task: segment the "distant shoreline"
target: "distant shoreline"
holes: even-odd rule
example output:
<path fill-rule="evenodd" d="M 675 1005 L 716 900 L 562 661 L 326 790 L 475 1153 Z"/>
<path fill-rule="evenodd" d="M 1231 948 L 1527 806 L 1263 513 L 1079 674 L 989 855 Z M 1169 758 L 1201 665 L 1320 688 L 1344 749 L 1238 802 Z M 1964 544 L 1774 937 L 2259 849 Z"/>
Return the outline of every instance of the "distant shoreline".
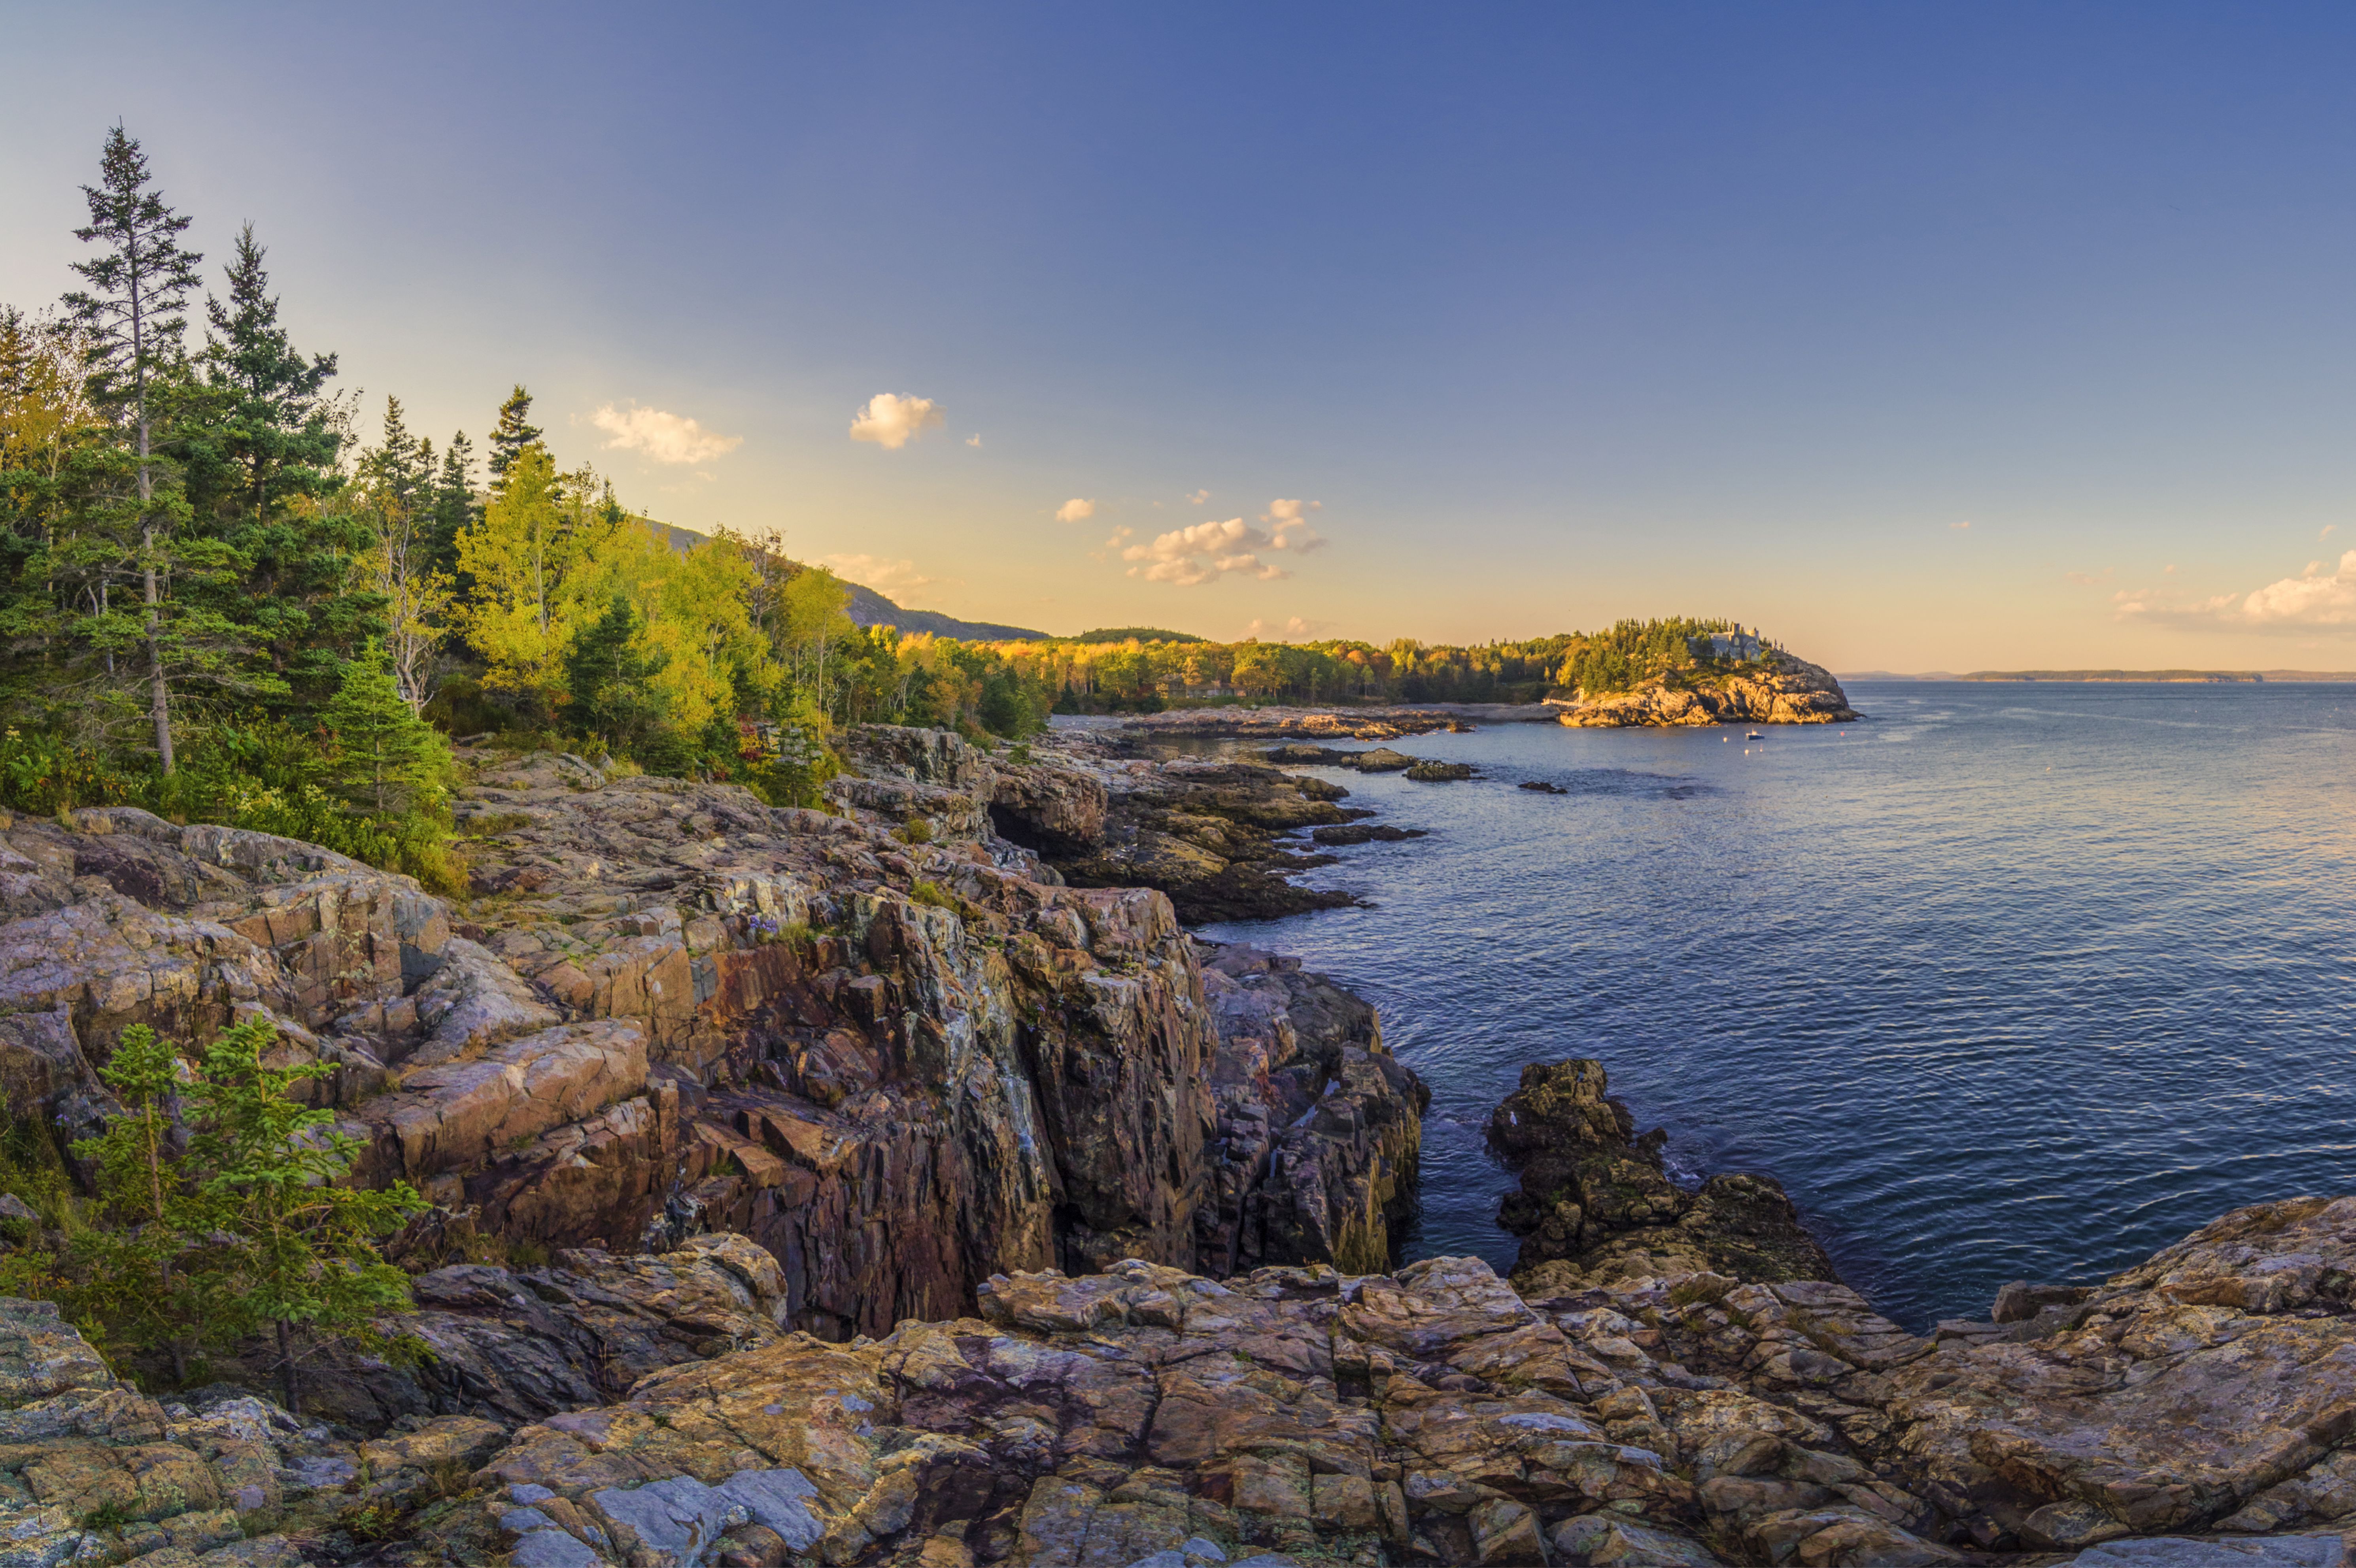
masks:
<path fill-rule="evenodd" d="M 2089 684 L 2254 684 L 2337 683 L 2356 682 L 2356 671 L 2255 670 L 2044 670 L 1903 673 L 1879 670 L 1844 673 L 1837 677 L 1845 681 Z"/>

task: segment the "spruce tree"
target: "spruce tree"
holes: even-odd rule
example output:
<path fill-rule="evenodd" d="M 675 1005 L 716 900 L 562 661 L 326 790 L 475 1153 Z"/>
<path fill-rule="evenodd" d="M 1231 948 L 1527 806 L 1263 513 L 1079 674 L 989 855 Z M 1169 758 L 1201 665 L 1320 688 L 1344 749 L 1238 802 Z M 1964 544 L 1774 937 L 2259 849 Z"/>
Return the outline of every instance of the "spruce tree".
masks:
<path fill-rule="evenodd" d="M 605 612 L 579 630 L 564 657 L 565 680 L 574 728 L 585 734 L 602 737 L 615 752 L 626 754 L 657 712 L 658 703 L 648 683 L 656 665 L 637 645 L 643 622 L 626 597 L 616 593 Z"/>
<path fill-rule="evenodd" d="M 543 432 L 528 421 L 532 398 L 523 386 L 518 383 L 500 408 L 498 420 L 490 436 L 490 449 L 487 460 L 491 493 L 495 497 L 504 492 L 507 475 L 519 454 L 527 447 L 541 441 Z"/>
<path fill-rule="evenodd" d="M 465 432 L 456 432 L 443 454 L 435 481 L 432 509 L 431 551 L 434 569 L 445 572 L 457 571 L 457 539 L 480 510 L 473 481 L 473 448 Z"/>
<path fill-rule="evenodd" d="M 119 124 L 109 132 L 102 152 L 101 185 L 82 187 L 91 221 L 73 232 L 78 240 L 104 247 L 97 257 L 71 264 L 91 286 L 64 296 L 71 321 L 87 337 L 91 395 L 126 418 L 135 456 L 135 505 L 129 508 L 122 566 L 139 581 L 142 607 L 137 637 L 146 656 L 150 712 L 161 769 L 168 774 L 175 767 L 167 666 L 166 587 L 174 561 L 171 538 L 176 508 L 158 506 L 151 383 L 182 354 L 186 298 L 198 283 L 201 254 L 182 249 L 178 239 L 193 220 L 174 212 L 150 185 L 148 164 L 139 144 Z M 106 619 L 106 597 L 102 581 L 98 620 Z M 100 627 L 100 637 L 111 642 L 111 628 Z"/>
<path fill-rule="evenodd" d="M 338 752 L 331 775 L 339 792 L 381 816 L 438 807 L 454 767 L 446 741 L 402 696 L 382 647 L 372 645 L 346 666 L 342 685 L 321 716 L 337 739 Z"/>
<path fill-rule="evenodd" d="M 249 222 L 240 231 L 233 261 L 226 270 L 230 299 L 207 298 L 207 315 L 211 331 L 204 356 L 208 381 L 230 400 L 219 435 L 239 482 L 238 508 L 257 526 L 266 525 L 274 510 L 296 495 L 316 495 L 327 481 L 341 442 L 322 389 L 337 372 L 335 354 L 305 357 L 296 351 L 279 318 L 279 301 L 270 293 L 264 254 Z"/>
<path fill-rule="evenodd" d="M 289 1093 L 296 1083 L 334 1074 L 335 1065 L 322 1061 L 284 1067 L 267 1065 L 264 1055 L 277 1045 L 275 1024 L 266 1016 L 248 1019 L 217 1037 L 184 1093 L 193 1134 L 187 1156 L 215 1241 L 200 1254 L 198 1267 L 235 1285 L 219 1329 L 273 1334 L 284 1404 L 297 1410 L 299 1339 L 372 1334 L 375 1317 L 411 1301 L 406 1275 L 382 1258 L 374 1243 L 426 1206 L 408 1182 L 374 1191 L 343 1185 L 362 1144 L 337 1129 L 336 1111 L 300 1104 Z"/>
<path fill-rule="evenodd" d="M 348 414 L 323 394 L 337 365 L 335 355 L 304 357 L 294 348 L 271 289 L 262 250 L 249 225 L 241 231 L 227 277 L 228 299 L 207 299 L 210 333 L 203 357 L 207 386 L 181 440 L 190 452 L 191 496 L 198 520 L 236 559 L 236 581 L 216 583 L 209 596 L 224 619 L 251 621 L 253 642 L 268 653 L 268 675 L 290 705 L 305 710 L 330 695 L 346 656 L 384 628 L 382 598 L 358 570 L 373 544 L 372 531 L 335 493 L 344 482 L 335 467 Z M 218 459 L 220 483 L 200 486 L 198 448 Z"/>

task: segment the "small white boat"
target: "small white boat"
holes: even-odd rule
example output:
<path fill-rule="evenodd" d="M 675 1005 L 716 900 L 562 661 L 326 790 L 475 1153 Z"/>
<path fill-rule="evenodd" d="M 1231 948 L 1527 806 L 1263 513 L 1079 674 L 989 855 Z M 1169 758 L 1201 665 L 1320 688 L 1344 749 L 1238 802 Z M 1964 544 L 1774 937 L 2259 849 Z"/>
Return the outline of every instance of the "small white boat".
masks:
<path fill-rule="evenodd" d="M 1747 740 L 1755 740 L 1763 739 L 1763 737 L 1759 731 L 1748 731 L 1744 738 Z"/>

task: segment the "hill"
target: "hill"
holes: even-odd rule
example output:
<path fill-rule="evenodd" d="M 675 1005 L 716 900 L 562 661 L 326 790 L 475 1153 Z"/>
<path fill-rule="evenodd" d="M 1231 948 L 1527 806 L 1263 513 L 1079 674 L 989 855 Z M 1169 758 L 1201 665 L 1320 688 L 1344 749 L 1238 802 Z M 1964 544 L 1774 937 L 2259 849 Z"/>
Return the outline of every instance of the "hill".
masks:
<path fill-rule="evenodd" d="M 845 580 L 851 595 L 845 608 L 851 620 L 861 626 L 893 625 L 907 633 L 919 633 L 968 641 L 1022 641 L 1048 640 L 1049 633 L 999 624 L 968 622 L 941 613 L 906 609 L 874 589 Z M 670 549 L 684 552 L 707 540 L 708 536 L 673 524 L 653 523 L 665 531 Z"/>
<path fill-rule="evenodd" d="M 2253 671 L 2183 669 L 2129 670 L 2122 669 L 2081 669 L 2066 670 L 1978 671 L 1954 677 L 1962 681 L 1981 682 L 2251 684 L 2271 681 L 2356 681 L 2356 673 L 2288 670 Z"/>
<path fill-rule="evenodd" d="M 1082 644 L 1113 644 L 1134 640 L 1141 643 L 1195 644 L 1206 643 L 1208 639 L 1197 635 L 1160 628 L 1139 626 L 1096 628 L 1066 640 Z"/>

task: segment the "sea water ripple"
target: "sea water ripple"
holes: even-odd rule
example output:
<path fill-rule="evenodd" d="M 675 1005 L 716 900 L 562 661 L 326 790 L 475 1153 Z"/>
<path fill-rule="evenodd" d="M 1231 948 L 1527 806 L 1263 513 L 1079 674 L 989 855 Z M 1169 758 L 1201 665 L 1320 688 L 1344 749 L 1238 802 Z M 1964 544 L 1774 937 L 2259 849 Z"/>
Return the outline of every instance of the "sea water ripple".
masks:
<path fill-rule="evenodd" d="M 1901 1322 L 1981 1316 L 2005 1280 L 2086 1281 L 2136 1262 L 2235 1205 L 2356 1188 L 2356 686 L 2062 686 L 1878 683 L 1850 688 L 1867 723 L 1772 730 L 1585 731 L 1523 724 L 1397 741 L 1400 751 L 1479 765 L 1483 779 L 1444 785 L 1319 769 L 1387 822 L 1431 829 L 1430 837 L 1355 848 L 1309 880 L 1363 893 L 1374 905 L 1205 932 L 1297 955 L 1376 1001 L 1391 1047 L 1432 1084 L 1415 1256 L 1472 1252 L 1507 1265 L 1515 1244 L 1493 1221 L 1508 1178 L 1483 1148 L 1482 1125 L 1527 1061 L 1597 1056 L 1644 1126 L 1665 1125 L 1674 1169 L 1765 1171 L 1785 1184 L 1850 1281 Z M 1524 779 L 1559 784 L 1560 796 L 1514 788 Z"/>

